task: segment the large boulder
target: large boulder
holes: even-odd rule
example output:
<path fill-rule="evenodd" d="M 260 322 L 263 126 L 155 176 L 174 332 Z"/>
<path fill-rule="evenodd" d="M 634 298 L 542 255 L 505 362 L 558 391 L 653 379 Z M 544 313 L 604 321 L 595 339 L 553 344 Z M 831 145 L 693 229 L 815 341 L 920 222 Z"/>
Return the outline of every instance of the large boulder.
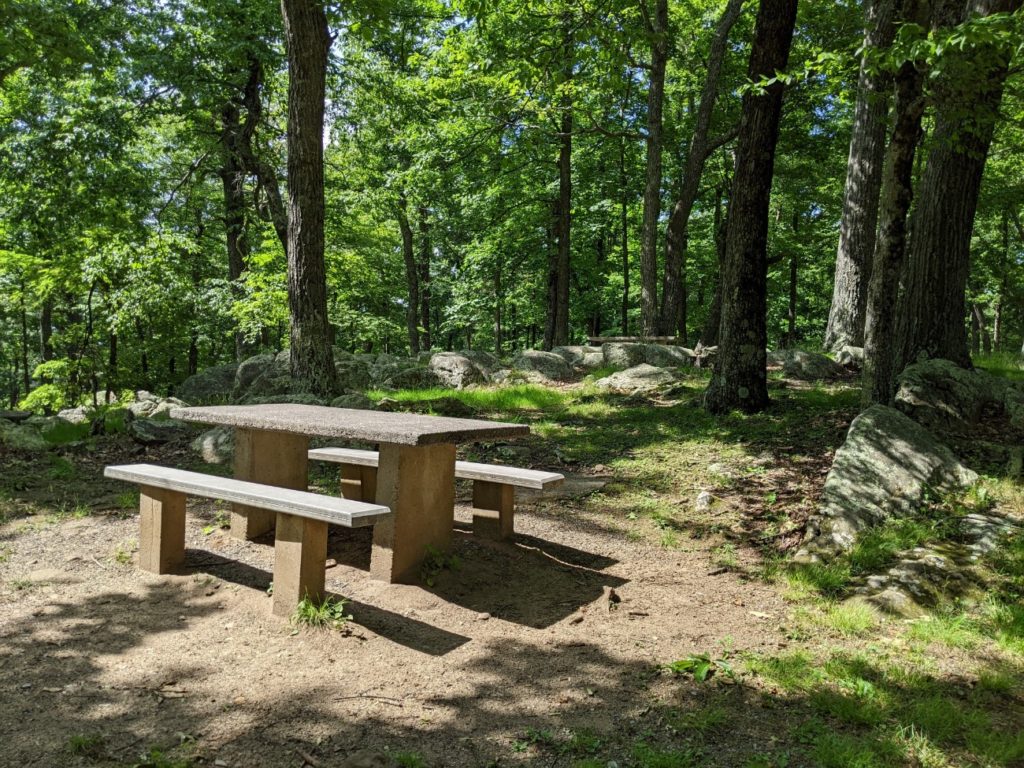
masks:
<path fill-rule="evenodd" d="M 826 479 L 820 507 L 809 523 L 807 536 L 798 558 L 807 560 L 834 554 L 851 548 L 860 532 L 891 517 L 914 513 L 929 489 L 949 491 L 974 483 L 978 476 L 960 463 L 950 450 L 920 425 L 896 409 L 876 404 L 860 414 L 851 425 L 845 441 L 836 453 L 832 467 Z"/>
<path fill-rule="evenodd" d="M 822 354 L 795 349 L 786 349 L 767 352 L 767 362 L 769 367 L 781 367 L 784 375 L 789 378 L 806 381 L 834 380 L 848 375 L 846 369 L 838 363 Z"/>
<path fill-rule="evenodd" d="M 254 382 L 275 365 L 276 359 L 275 354 L 262 354 L 248 358 L 238 365 L 234 379 L 233 388 L 233 395 L 237 399 L 245 395 Z"/>
<path fill-rule="evenodd" d="M 341 395 L 331 401 L 330 405 L 335 408 L 356 409 L 366 410 L 372 408 L 372 401 L 364 394 L 357 392 L 350 392 Z"/>
<path fill-rule="evenodd" d="M 457 352 L 441 352 L 431 356 L 427 366 L 437 377 L 443 386 L 458 389 L 462 389 L 469 385 L 480 384 L 486 382 L 486 376 L 479 366 L 470 358 L 464 354 Z"/>
<path fill-rule="evenodd" d="M 290 353 L 286 350 L 275 355 L 269 364 L 255 363 L 255 357 L 249 360 L 259 372 L 247 386 L 240 386 L 241 375 L 236 376 L 235 399 L 267 397 L 285 395 L 291 393 L 295 384 L 291 376 L 290 367 Z M 245 371 L 247 377 L 257 371 L 249 369 Z M 244 363 L 239 369 L 239 374 L 243 372 Z"/>
<path fill-rule="evenodd" d="M 191 448 L 201 455 L 205 462 L 213 464 L 223 464 L 233 460 L 235 441 L 235 431 L 232 427 L 218 426 L 204 432 L 191 443 Z"/>
<path fill-rule="evenodd" d="M 442 382 L 437 373 L 427 367 L 400 367 L 388 378 L 383 383 L 383 389 L 426 389 L 441 386 Z"/>
<path fill-rule="evenodd" d="M 588 355 L 600 355 L 602 362 L 592 367 L 600 367 L 603 363 L 603 355 L 601 347 L 576 345 L 562 346 L 554 347 L 551 352 L 560 356 L 573 368 L 585 367 L 584 362 Z"/>
<path fill-rule="evenodd" d="M 561 381 L 570 381 L 573 377 L 573 372 L 566 360 L 556 353 L 536 350 L 524 350 L 512 363 L 512 369 L 533 374 L 544 380 Z"/>
<path fill-rule="evenodd" d="M 91 424 L 96 414 L 95 409 L 88 406 L 80 406 L 75 408 L 65 409 L 58 412 L 57 417 L 70 423 L 78 425 L 85 424 Z"/>
<path fill-rule="evenodd" d="M 335 359 L 336 382 L 335 391 L 339 394 L 349 391 L 357 391 L 364 390 L 370 386 L 369 368 L 366 362 L 350 355 Z"/>
<path fill-rule="evenodd" d="M 695 356 L 694 351 L 681 346 L 654 344 L 643 344 L 644 362 L 657 367 L 692 367 Z"/>
<path fill-rule="evenodd" d="M 637 393 L 651 392 L 660 388 L 670 385 L 676 381 L 676 376 L 670 371 L 644 363 L 612 374 L 595 382 L 595 386 L 605 389 L 622 392 Z"/>
<path fill-rule="evenodd" d="M 8 420 L 0 419 L 0 444 L 8 448 L 22 451 L 37 452 L 45 451 L 51 447 L 39 430 L 32 426 L 21 424 L 15 424 Z"/>
<path fill-rule="evenodd" d="M 836 362 L 848 368 L 858 371 L 862 369 L 865 359 L 865 352 L 863 347 L 844 345 L 836 354 Z"/>
<path fill-rule="evenodd" d="M 621 342 L 606 342 L 601 347 L 605 365 L 612 366 L 625 369 L 639 365 L 645 362 L 645 345 L 637 343 Z"/>
<path fill-rule="evenodd" d="M 189 425 L 181 421 L 170 419 L 138 419 L 131 422 L 128 426 L 128 433 L 135 441 L 145 445 L 156 445 L 171 442 L 188 435 L 190 430 Z"/>
<path fill-rule="evenodd" d="M 967 370 L 948 360 L 932 359 L 909 366 L 898 376 L 895 404 L 898 409 L 937 434 L 948 431 L 962 432 L 978 422 L 984 410 L 991 405 L 1010 410 L 1015 400 L 1013 388 L 1004 380 L 980 370 Z"/>
<path fill-rule="evenodd" d="M 186 379 L 178 388 L 177 393 L 180 398 L 190 403 L 203 405 L 207 404 L 224 403 L 230 400 L 233 392 L 236 376 L 239 366 L 232 364 L 207 368 Z"/>

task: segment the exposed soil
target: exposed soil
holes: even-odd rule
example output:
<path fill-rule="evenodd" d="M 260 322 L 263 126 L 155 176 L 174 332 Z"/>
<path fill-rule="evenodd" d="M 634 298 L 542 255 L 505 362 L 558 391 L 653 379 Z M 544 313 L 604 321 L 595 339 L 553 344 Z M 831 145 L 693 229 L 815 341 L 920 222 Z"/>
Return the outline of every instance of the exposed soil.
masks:
<path fill-rule="evenodd" d="M 494 544 L 472 537 L 464 488 L 456 514 L 455 567 L 436 573 L 434 587 L 387 585 L 368 579 L 368 532 L 333 531 L 328 555 L 339 562 L 327 571 L 327 590 L 351 600 L 349 632 L 298 629 L 269 614 L 273 541 L 239 542 L 220 529 L 204 532 L 219 511 L 213 504 L 190 500 L 185 574 L 159 577 L 140 572 L 129 558 L 138 535 L 136 516 L 114 508 L 119 487 L 97 479 L 103 464 L 139 458 L 131 443 L 108 441 L 92 454 L 75 456 L 76 479 L 27 485 L 17 498 L 42 498 L 38 509 L 52 512 L 64 497 L 93 505 L 91 515 L 55 521 L 40 515 L 16 518 L 0 529 L 0 669 L 0 763 L 13 766 L 132 765 L 141 753 L 194 741 L 190 753 L 198 763 L 235 766 L 339 765 L 350 754 L 366 748 L 419 753 L 431 765 L 513 764 L 539 760 L 523 734 L 587 730 L 605 739 L 637 734 L 652 726 L 652 705 L 669 701 L 685 709 L 699 703 L 700 691 L 661 672 L 659 666 L 694 653 L 720 654 L 722 640 L 736 649 L 774 651 L 786 642 L 779 628 L 786 609 L 775 588 L 714 566 L 705 541 L 670 550 L 623 538 L 621 531 L 581 514 L 577 495 L 596 489 L 601 482 L 585 478 L 568 484 L 568 495 L 520 495 L 514 544 Z M 771 741 L 773 733 L 752 718 L 744 739 L 728 738 L 712 755 L 716 763 L 730 765 L 730 744 Z M 102 733 L 103 743 L 89 756 L 70 756 L 71 737 Z M 180 463 L 184 446 L 171 446 L 144 459 Z M 28 471 L 33 458 L 2 456 L 6 472 Z M 741 561 L 757 557 L 741 550 Z"/>

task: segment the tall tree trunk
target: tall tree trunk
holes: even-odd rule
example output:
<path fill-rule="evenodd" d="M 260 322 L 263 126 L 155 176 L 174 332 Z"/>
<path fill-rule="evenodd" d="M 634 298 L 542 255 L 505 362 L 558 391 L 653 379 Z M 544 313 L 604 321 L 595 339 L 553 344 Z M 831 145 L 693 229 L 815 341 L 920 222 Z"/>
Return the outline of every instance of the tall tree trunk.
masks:
<path fill-rule="evenodd" d="M 236 300 L 242 297 L 241 279 L 248 265 L 249 248 L 245 228 L 245 175 L 238 149 L 241 126 L 238 106 L 233 102 L 229 102 L 221 109 L 221 164 L 219 172 L 221 178 L 224 198 L 224 219 L 228 260 L 228 274 Z M 251 348 L 246 343 L 244 333 L 235 329 L 235 358 L 240 361 L 249 355 Z"/>
<path fill-rule="evenodd" d="M 110 332 L 108 342 L 108 363 L 106 373 L 106 392 L 105 399 L 108 404 L 111 402 L 112 397 L 116 397 L 117 389 L 119 385 L 118 376 L 118 368 L 119 364 L 118 353 L 118 336 L 116 332 Z"/>
<path fill-rule="evenodd" d="M 714 214 L 714 239 L 717 268 L 712 299 L 699 341 L 702 346 L 707 347 L 716 346 L 719 340 L 722 302 L 722 276 L 724 267 L 727 217 L 723 211 L 723 186 L 719 185 L 716 190 L 716 202 Z"/>
<path fill-rule="evenodd" d="M 719 413 L 735 408 L 748 412 L 760 411 L 769 404 L 766 370 L 767 239 L 770 196 L 783 95 L 783 84 L 776 81 L 759 92 L 749 91 L 743 97 L 742 116 L 737 145 L 736 169 L 729 209 L 722 286 L 721 338 L 714 373 L 705 395 L 705 406 L 710 412 Z M 786 68 L 796 19 L 797 0 L 761 0 L 757 18 L 748 72 L 751 80 L 757 83 Z"/>
<path fill-rule="evenodd" d="M 253 147 L 253 138 L 260 121 L 262 113 L 261 91 L 263 84 L 263 70 L 261 62 L 252 57 L 249 61 L 249 76 L 243 92 L 243 104 L 246 110 L 246 116 L 239 133 L 237 148 L 240 160 L 247 173 L 256 177 L 258 207 L 265 217 L 270 220 L 283 249 L 287 254 L 288 246 L 288 212 L 283 199 L 277 173 L 273 166 L 259 157 Z"/>
<path fill-rule="evenodd" d="M 923 357 L 948 359 L 965 367 L 970 365 L 965 328 L 966 296 L 971 238 L 983 171 L 999 110 L 1013 44 L 1001 49 L 990 42 L 979 43 L 962 52 L 951 50 L 947 55 L 959 59 L 952 68 L 959 73 L 972 69 L 970 84 L 949 79 L 939 82 L 939 95 L 929 157 L 921 182 L 921 196 L 913 214 L 905 291 L 901 294 L 899 339 L 903 347 L 898 369 Z M 980 17 L 1012 12 L 1021 7 L 1022 0 L 974 0 L 967 6 Z M 949 14 L 953 23 L 963 22 L 966 12 L 962 0 L 956 4 L 957 14 Z"/>
<path fill-rule="evenodd" d="M 647 104 L 646 165 L 641 236 L 640 270 L 641 280 L 641 331 L 644 336 L 655 336 L 658 330 L 657 257 L 658 224 L 661 210 L 661 201 L 664 87 L 669 45 L 668 14 L 668 0 L 654 0 L 653 14 L 649 9 L 647 0 L 639 0 L 647 34 L 650 39 L 651 55 Z"/>
<path fill-rule="evenodd" d="M 913 183 L 915 155 L 922 133 L 922 120 L 925 104 L 923 92 L 924 75 L 913 61 L 903 62 L 895 77 L 895 122 L 884 160 L 878 231 L 870 273 L 865 319 L 865 360 L 863 372 L 862 401 L 865 406 L 875 403 L 888 404 L 892 397 L 895 377 L 896 355 L 894 335 L 897 321 L 897 301 L 900 277 L 904 266 L 907 235 L 907 218 L 913 198 Z M 922 24 L 927 20 L 926 0 L 905 0 L 901 16 L 906 22 Z"/>
<path fill-rule="evenodd" d="M 628 314 L 629 310 L 630 273 L 628 235 L 628 202 L 627 177 L 625 163 L 625 139 L 620 139 L 619 163 L 620 167 L 620 216 L 621 238 L 621 259 L 623 283 L 623 289 L 621 301 L 620 321 L 621 333 L 625 336 L 629 336 Z"/>
<path fill-rule="evenodd" d="M 555 249 L 549 253 L 548 303 L 544 342 L 544 349 L 567 344 L 569 335 L 569 312 L 571 211 L 572 177 L 571 172 L 573 119 L 573 100 L 569 87 L 572 83 L 575 45 L 571 13 L 565 12 L 561 19 L 563 57 L 560 83 L 563 87 L 558 99 L 559 112 L 558 131 L 559 154 L 557 164 L 559 179 L 558 199 L 553 203 L 553 222 L 552 231 L 555 241 Z"/>
<path fill-rule="evenodd" d="M 420 322 L 422 330 L 420 337 L 421 348 L 428 351 L 432 348 L 431 327 L 431 275 L 432 245 L 430 235 L 429 210 L 425 207 L 420 207 L 419 212 L 420 257 L 418 266 L 419 270 Z"/>
<path fill-rule="evenodd" d="M 23 279 L 20 284 L 20 308 L 21 330 L 21 356 L 22 380 L 24 392 L 27 397 L 31 389 L 31 373 L 29 369 L 29 342 L 28 319 L 26 303 L 26 294 L 27 288 Z"/>
<path fill-rule="evenodd" d="M 686 341 L 686 258 L 688 243 L 688 222 L 699 193 L 699 186 L 707 158 L 726 137 L 720 137 L 713 141 L 709 138 L 710 123 L 718 93 L 718 83 L 723 62 L 728 49 L 728 35 L 742 12 L 744 0 L 729 0 L 717 24 L 708 55 L 707 68 L 703 74 L 704 83 L 687 154 L 680 193 L 672 209 L 667 227 L 665 265 L 660 318 L 660 332 L 664 335 L 678 334 Z"/>
<path fill-rule="evenodd" d="M 289 69 L 287 138 L 288 152 L 288 277 L 291 324 L 291 374 L 314 393 L 325 396 L 334 393 L 335 373 L 327 309 L 327 297 L 324 255 L 324 181 L 323 140 L 326 70 L 331 41 L 323 5 L 315 0 L 282 0 Z"/>
<path fill-rule="evenodd" d="M 863 346 L 864 320 L 871 263 L 874 250 L 892 77 L 872 67 L 873 55 L 890 47 L 895 36 L 896 5 L 902 0 L 869 0 L 865 4 L 865 51 L 861 59 L 857 98 L 850 145 L 832 299 L 825 339 L 825 347 L 835 351 L 846 345 Z"/>
<path fill-rule="evenodd" d="M 789 298 L 787 316 L 787 327 L 785 347 L 790 349 L 795 348 L 797 343 L 796 334 L 797 307 L 798 299 L 797 289 L 798 283 L 798 257 L 795 248 L 790 256 L 789 275 Z"/>
<path fill-rule="evenodd" d="M 40 355 L 41 361 L 46 362 L 52 360 L 54 356 L 52 341 L 53 324 L 52 320 L 53 306 L 53 301 L 52 297 L 46 297 L 42 302 L 41 306 L 39 323 Z"/>
<path fill-rule="evenodd" d="M 420 297 L 419 292 L 419 276 L 415 256 L 413 231 L 409 222 L 407 210 L 408 206 L 406 197 L 403 193 L 400 197 L 397 212 L 397 217 L 401 232 L 402 242 L 402 252 L 406 275 L 408 298 L 405 314 L 410 351 L 413 356 L 419 355 L 420 347 L 418 323 Z"/>

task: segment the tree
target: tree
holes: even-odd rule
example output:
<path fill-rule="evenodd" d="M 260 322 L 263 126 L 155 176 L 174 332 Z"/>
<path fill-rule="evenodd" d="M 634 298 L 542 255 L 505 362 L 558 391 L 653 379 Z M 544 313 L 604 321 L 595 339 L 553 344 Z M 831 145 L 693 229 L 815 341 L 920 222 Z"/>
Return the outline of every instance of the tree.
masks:
<path fill-rule="evenodd" d="M 825 347 L 835 351 L 846 345 L 863 346 L 864 320 L 867 296 L 867 287 L 874 248 L 890 98 L 891 74 L 883 67 L 878 66 L 879 54 L 891 45 L 895 34 L 896 5 L 902 0 L 866 0 L 865 5 L 865 37 L 858 81 L 857 98 L 851 137 L 832 300 L 825 337 Z"/>
<path fill-rule="evenodd" d="M 288 288 L 291 319 L 291 371 L 293 378 L 308 386 L 308 391 L 327 396 L 334 392 L 335 373 L 327 306 L 327 292 L 324 257 L 324 180 L 323 147 L 324 108 L 328 56 L 331 40 L 323 7 L 317 0 L 282 0 L 289 69 L 288 100 Z"/>
<path fill-rule="evenodd" d="M 705 406 L 710 412 L 719 413 L 735 408 L 749 412 L 762 411 L 768 404 L 766 369 L 766 303 L 768 211 L 784 86 L 777 76 L 787 65 L 796 19 L 797 0 L 760 0 L 748 71 L 751 85 L 744 95 L 742 117 L 738 135 L 735 178 L 729 208 L 722 279 L 722 300 L 719 354 L 714 373 L 705 395 Z"/>
<path fill-rule="evenodd" d="M 946 358 L 966 367 L 971 365 L 966 334 L 966 292 L 970 263 L 970 245 L 982 177 L 999 112 L 1003 89 L 1013 51 L 1020 45 L 1016 33 L 992 38 L 990 25 L 963 24 L 969 15 L 990 20 L 999 14 L 1006 18 L 1021 7 L 1022 0 L 961 0 L 942 3 L 937 15 L 957 25 L 950 30 L 950 38 L 960 45 L 947 54 L 937 73 L 935 127 L 930 138 L 930 151 L 921 180 L 919 200 L 912 217 L 905 290 L 900 297 L 896 372 L 922 356 Z"/>

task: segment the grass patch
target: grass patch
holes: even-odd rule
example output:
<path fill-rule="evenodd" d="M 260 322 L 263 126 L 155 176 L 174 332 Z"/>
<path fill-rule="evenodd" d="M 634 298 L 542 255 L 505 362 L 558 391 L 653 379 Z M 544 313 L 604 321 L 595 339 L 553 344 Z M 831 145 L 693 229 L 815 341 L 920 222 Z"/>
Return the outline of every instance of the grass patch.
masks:
<path fill-rule="evenodd" d="M 67 749 L 70 754 L 77 756 L 92 758 L 98 758 L 102 756 L 104 750 L 105 742 L 104 737 L 100 734 L 83 734 L 81 735 L 72 735 L 68 740 Z"/>
<path fill-rule="evenodd" d="M 824 611 L 814 618 L 814 623 L 832 630 L 845 637 L 853 637 L 866 635 L 878 625 L 880 618 L 877 611 L 869 605 L 861 602 L 829 603 Z"/>
<path fill-rule="evenodd" d="M 371 390 L 366 393 L 372 401 L 377 402 L 386 398 L 402 402 L 428 402 L 432 400 L 455 399 L 477 410 L 499 412 L 526 411 L 546 411 L 562 408 L 570 401 L 571 395 L 563 391 L 533 384 L 518 384 L 512 386 L 496 388 L 481 388 L 458 390 L 442 388 L 408 389 L 395 391 Z"/>
<path fill-rule="evenodd" d="M 332 629 L 343 629 L 353 617 L 344 611 L 348 601 L 342 598 L 327 597 L 319 603 L 315 602 L 307 597 L 299 602 L 291 618 L 292 624 L 298 627 L 303 626 L 321 630 Z"/>

